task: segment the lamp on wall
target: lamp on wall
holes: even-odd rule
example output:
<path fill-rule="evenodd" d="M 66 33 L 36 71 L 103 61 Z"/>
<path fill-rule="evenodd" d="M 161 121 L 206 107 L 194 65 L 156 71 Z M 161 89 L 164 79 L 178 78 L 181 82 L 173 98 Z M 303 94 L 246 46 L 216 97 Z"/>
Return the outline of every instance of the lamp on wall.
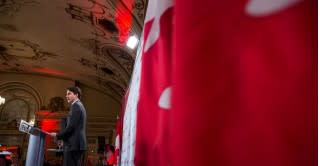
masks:
<path fill-rule="evenodd" d="M 4 104 L 5 102 L 5 98 L 4 98 L 0 96 L 0 105 Z"/>

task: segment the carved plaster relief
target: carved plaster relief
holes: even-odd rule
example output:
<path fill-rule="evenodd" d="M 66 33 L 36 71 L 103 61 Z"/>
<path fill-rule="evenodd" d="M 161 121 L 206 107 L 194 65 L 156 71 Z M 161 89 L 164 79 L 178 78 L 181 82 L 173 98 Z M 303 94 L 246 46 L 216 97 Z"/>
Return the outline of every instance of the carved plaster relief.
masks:
<path fill-rule="evenodd" d="M 10 129 L 15 128 L 16 122 L 18 122 L 22 119 L 28 121 L 32 119 L 35 119 L 35 112 L 39 110 L 41 103 L 41 99 L 39 93 L 33 88 L 29 85 L 24 83 L 18 82 L 9 82 L 0 85 L 0 95 L 6 99 L 6 103 L 0 106 L 0 129 Z"/>

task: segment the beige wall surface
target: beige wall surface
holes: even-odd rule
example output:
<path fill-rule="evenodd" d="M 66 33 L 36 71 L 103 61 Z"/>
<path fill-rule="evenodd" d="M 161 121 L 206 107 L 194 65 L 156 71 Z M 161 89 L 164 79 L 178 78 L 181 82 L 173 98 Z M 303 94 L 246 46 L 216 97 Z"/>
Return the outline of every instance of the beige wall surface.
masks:
<path fill-rule="evenodd" d="M 98 91 L 98 90 L 90 88 L 86 86 L 80 86 L 82 90 L 83 93 L 82 100 L 87 110 L 88 117 L 89 116 L 94 116 L 98 117 L 105 116 L 107 115 L 111 117 L 108 118 L 114 117 L 115 118 L 120 109 L 120 103 L 119 103 L 115 100 L 109 96 Z"/>
<path fill-rule="evenodd" d="M 65 94 L 65 89 L 70 86 L 74 86 L 74 81 L 70 80 L 52 77 L 46 76 L 28 74 L 24 74 L 4 73 L 0 73 L 0 84 L 3 84 L 9 82 L 19 82 L 27 84 L 34 88 L 40 95 L 43 103 L 41 104 L 47 105 L 49 104 L 49 100 L 53 97 L 59 96 L 64 98 Z"/>
<path fill-rule="evenodd" d="M 51 98 L 58 96 L 65 98 L 66 88 L 70 87 L 75 85 L 75 82 L 72 80 L 65 79 L 47 76 L 36 75 L 30 74 L 6 73 L 0 73 L 0 85 L 9 82 L 19 82 L 27 84 L 34 88 L 40 95 L 43 103 L 43 105 L 48 105 Z M 96 89 L 91 88 L 87 86 L 80 84 L 80 89 L 81 87 L 83 93 L 82 100 L 84 104 L 87 111 L 88 116 L 92 116 L 103 117 L 103 116 L 116 117 L 116 116 L 120 109 L 120 103 L 119 103 L 108 95 L 107 95 Z"/>

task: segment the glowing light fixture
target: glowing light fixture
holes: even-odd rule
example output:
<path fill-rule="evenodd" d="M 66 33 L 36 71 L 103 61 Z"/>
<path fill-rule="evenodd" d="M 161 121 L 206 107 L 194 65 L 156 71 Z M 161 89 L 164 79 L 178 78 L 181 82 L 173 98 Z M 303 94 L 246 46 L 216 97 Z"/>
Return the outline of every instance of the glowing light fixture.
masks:
<path fill-rule="evenodd" d="M 35 119 L 31 119 L 29 122 L 30 125 L 33 126 L 34 126 L 35 122 Z"/>
<path fill-rule="evenodd" d="M 138 42 L 138 40 L 136 36 L 131 36 L 128 40 L 126 45 L 130 48 L 133 49 L 137 46 Z"/>
<path fill-rule="evenodd" d="M 5 102 L 5 98 L 4 98 L 0 96 L 0 105 L 4 104 Z"/>

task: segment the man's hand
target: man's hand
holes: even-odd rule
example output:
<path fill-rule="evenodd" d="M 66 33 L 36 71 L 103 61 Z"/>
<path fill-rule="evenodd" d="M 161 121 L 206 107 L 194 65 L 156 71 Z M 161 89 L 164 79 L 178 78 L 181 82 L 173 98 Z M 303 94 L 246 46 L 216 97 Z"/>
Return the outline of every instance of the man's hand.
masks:
<path fill-rule="evenodd" d="M 56 137 L 57 133 L 53 132 L 48 134 L 51 135 L 49 136 Z"/>

